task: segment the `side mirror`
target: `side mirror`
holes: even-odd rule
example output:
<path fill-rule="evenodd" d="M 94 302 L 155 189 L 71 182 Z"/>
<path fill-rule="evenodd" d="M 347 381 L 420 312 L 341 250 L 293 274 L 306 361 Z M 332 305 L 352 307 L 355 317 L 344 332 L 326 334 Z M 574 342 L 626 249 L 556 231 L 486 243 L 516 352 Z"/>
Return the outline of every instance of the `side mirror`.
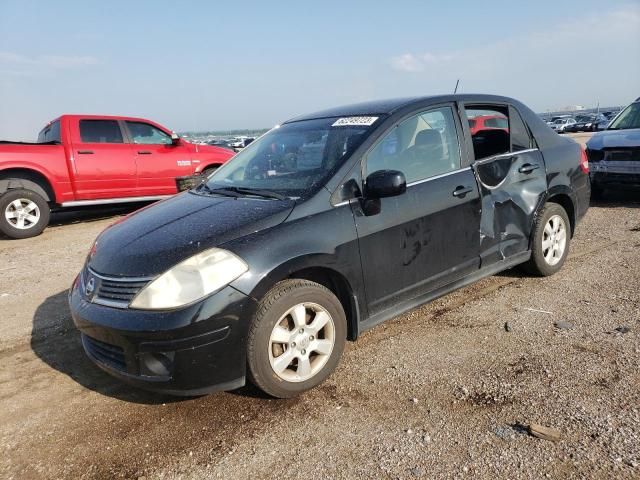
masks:
<path fill-rule="evenodd" d="M 177 145 L 179 143 L 180 139 L 179 135 L 176 132 L 172 132 L 171 137 L 172 143 L 173 145 Z"/>
<path fill-rule="evenodd" d="M 403 194 L 406 190 L 406 178 L 402 172 L 394 170 L 377 170 L 366 177 L 366 190 L 365 197 L 373 199 L 397 196 Z"/>

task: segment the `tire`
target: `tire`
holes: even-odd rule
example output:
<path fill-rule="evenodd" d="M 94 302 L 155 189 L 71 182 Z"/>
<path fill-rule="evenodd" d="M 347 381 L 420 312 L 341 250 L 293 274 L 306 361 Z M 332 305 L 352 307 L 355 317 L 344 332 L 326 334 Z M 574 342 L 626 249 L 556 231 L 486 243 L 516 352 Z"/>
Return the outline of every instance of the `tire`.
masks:
<path fill-rule="evenodd" d="M 346 316 L 339 300 L 330 290 L 317 283 L 300 279 L 291 279 L 277 283 L 262 299 L 249 329 L 247 345 L 247 368 L 250 379 L 255 385 L 266 393 L 277 398 L 289 398 L 300 394 L 320 384 L 331 374 L 338 364 L 345 345 L 347 330 Z M 316 319 L 324 326 L 318 329 L 313 328 Z"/>
<path fill-rule="evenodd" d="M 219 168 L 219 166 L 209 166 L 202 171 L 201 176 L 205 179 Z"/>
<path fill-rule="evenodd" d="M 21 239 L 33 237 L 39 235 L 45 229 L 49 222 L 50 216 L 50 209 L 46 200 L 39 194 L 27 189 L 12 189 L 0 196 L 0 231 L 9 237 L 15 239 Z"/>
<path fill-rule="evenodd" d="M 549 202 L 543 208 L 536 220 L 532 235 L 531 259 L 522 266 L 527 273 L 538 276 L 551 276 L 561 269 L 569 253 L 571 234 L 571 225 L 567 214 L 563 207 L 555 203 Z M 554 222 L 557 226 L 558 218 L 560 227 L 554 228 Z M 549 232 L 554 232 L 552 236 Z"/>

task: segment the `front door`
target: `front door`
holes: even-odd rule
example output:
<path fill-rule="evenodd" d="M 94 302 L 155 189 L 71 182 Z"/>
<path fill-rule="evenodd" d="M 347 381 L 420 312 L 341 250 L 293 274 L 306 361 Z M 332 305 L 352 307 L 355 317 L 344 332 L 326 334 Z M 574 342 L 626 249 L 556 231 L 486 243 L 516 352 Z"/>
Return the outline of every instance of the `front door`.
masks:
<path fill-rule="evenodd" d="M 471 138 L 476 159 L 473 164 L 479 183 L 482 200 L 481 240 L 480 251 L 483 267 L 523 254 L 528 251 L 535 213 L 543 200 L 547 189 L 546 172 L 542 155 L 536 147 L 528 128 L 514 107 L 503 105 L 465 105 L 466 114 L 471 121 L 476 116 L 489 113 L 504 116 L 508 121 L 508 128 L 476 131 Z"/>
<path fill-rule="evenodd" d="M 366 156 L 363 163 L 365 175 L 380 170 L 400 170 L 407 178 L 407 191 L 400 196 L 380 199 L 379 213 L 365 212 L 360 203 L 353 203 L 368 306 L 370 316 L 384 315 L 398 304 L 411 301 L 477 269 L 479 265 L 479 245 L 480 199 L 473 171 L 461 163 L 459 136 L 460 128 L 451 104 L 411 115 L 389 131 Z"/>
<path fill-rule="evenodd" d="M 168 195 L 177 193 L 176 178 L 192 175 L 194 168 L 189 150 L 183 143 L 174 144 L 170 135 L 157 127 L 147 122 L 126 120 L 125 124 L 128 131 L 136 161 L 138 182 L 137 186 L 139 195 Z"/>

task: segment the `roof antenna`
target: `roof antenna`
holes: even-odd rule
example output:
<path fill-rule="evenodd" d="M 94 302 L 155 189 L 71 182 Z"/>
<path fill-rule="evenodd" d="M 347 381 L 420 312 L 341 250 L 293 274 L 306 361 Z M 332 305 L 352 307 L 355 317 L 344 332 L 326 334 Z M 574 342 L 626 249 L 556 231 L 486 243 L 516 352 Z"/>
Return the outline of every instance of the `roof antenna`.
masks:
<path fill-rule="evenodd" d="M 457 92 L 457 91 L 459 84 L 460 79 L 457 79 L 454 91 L 453 93 L 456 94 Z"/>

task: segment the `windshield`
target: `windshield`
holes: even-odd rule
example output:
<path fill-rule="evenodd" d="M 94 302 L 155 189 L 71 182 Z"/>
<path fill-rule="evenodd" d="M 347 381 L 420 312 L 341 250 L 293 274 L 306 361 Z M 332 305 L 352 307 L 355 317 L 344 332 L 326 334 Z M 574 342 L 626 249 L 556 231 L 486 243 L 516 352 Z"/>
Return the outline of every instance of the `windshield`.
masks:
<path fill-rule="evenodd" d="M 376 123 L 378 117 L 348 117 L 315 119 L 289 123 L 273 129 L 252 143 L 216 171 L 206 182 L 206 190 L 211 191 L 218 189 L 234 189 L 267 191 L 290 197 L 302 197 L 313 193 L 324 184 L 346 159 L 364 140 Z"/>
<path fill-rule="evenodd" d="M 635 129 L 640 128 L 640 102 L 636 102 L 628 106 L 611 124 L 608 128 L 609 130 L 626 129 Z"/>

